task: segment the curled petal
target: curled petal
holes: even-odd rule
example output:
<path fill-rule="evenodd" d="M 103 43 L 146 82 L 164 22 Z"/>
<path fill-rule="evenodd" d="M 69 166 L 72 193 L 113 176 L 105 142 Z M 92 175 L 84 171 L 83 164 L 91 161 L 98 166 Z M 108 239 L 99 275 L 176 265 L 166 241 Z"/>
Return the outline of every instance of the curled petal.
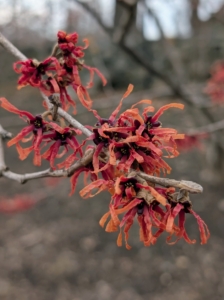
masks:
<path fill-rule="evenodd" d="M 172 107 L 182 109 L 184 108 L 184 105 L 179 103 L 172 103 L 161 107 L 154 115 L 151 120 L 151 122 L 156 122 L 159 118 L 164 112 L 165 111 L 170 108 Z"/>
<path fill-rule="evenodd" d="M 131 109 L 135 107 L 136 105 L 143 104 L 143 103 L 146 104 L 151 104 L 152 102 L 152 101 L 148 99 L 144 99 L 140 101 L 131 106 Z"/>
<path fill-rule="evenodd" d="M 103 142 L 102 144 L 101 142 L 96 148 L 96 149 L 93 156 L 93 162 L 94 172 L 99 172 L 99 155 L 104 146 Z"/>
<path fill-rule="evenodd" d="M 9 147 L 17 143 L 21 140 L 28 134 L 33 130 L 33 125 L 29 125 L 31 126 L 27 126 L 21 130 L 21 132 L 15 137 L 8 142 L 7 145 Z"/>
<path fill-rule="evenodd" d="M 17 114 L 21 116 L 25 116 L 30 120 L 34 120 L 35 118 L 32 114 L 26 111 L 20 110 L 18 109 L 13 105 L 5 98 L 1 97 L 3 98 L 0 98 L 0 106 L 7 110 L 7 111 Z"/>
<path fill-rule="evenodd" d="M 140 115 L 139 110 L 136 108 L 132 108 L 134 109 L 128 109 L 121 114 L 120 117 L 121 118 L 125 117 L 126 118 L 132 118 L 139 121 L 141 123 L 139 124 L 144 124 L 144 121 Z"/>
<path fill-rule="evenodd" d="M 61 134 L 64 134 L 65 132 L 65 128 L 63 128 L 57 124 L 52 122 L 49 123 L 50 125 L 53 129 Z"/>
<path fill-rule="evenodd" d="M 75 172 L 72 176 L 70 180 L 71 184 L 71 191 L 69 195 L 70 197 L 75 191 L 75 190 L 77 182 L 79 175 L 83 172 L 85 168 L 81 168 Z"/>
<path fill-rule="evenodd" d="M 27 157 L 31 152 L 34 148 L 35 147 L 31 146 L 27 148 L 22 148 L 19 143 L 16 143 L 16 147 L 17 151 L 19 154 L 19 159 L 24 160 L 27 158 Z"/>
<path fill-rule="evenodd" d="M 200 217 L 201 216 L 197 215 L 191 208 L 190 213 L 196 218 L 199 228 L 201 240 L 201 244 L 206 244 L 210 236 L 210 232 L 207 225 L 205 223 Z"/>
<path fill-rule="evenodd" d="M 88 109 L 90 109 L 92 105 L 92 101 L 87 91 L 84 87 L 80 86 L 78 86 L 77 91 L 77 95 L 82 105 Z"/>
<path fill-rule="evenodd" d="M 166 229 L 166 231 L 171 233 L 173 232 L 174 220 L 176 217 L 184 207 L 182 207 L 184 206 L 178 203 L 174 208 L 169 215 L 169 216 L 167 220 Z"/>
<path fill-rule="evenodd" d="M 121 214 L 125 212 L 130 210 L 135 207 L 143 201 L 140 199 L 135 198 L 134 200 L 133 200 L 128 204 L 122 208 L 114 210 L 116 211 L 116 214 Z"/>
<path fill-rule="evenodd" d="M 113 183 L 110 181 L 106 181 L 102 179 L 99 179 L 94 182 L 83 188 L 80 192 L 80 196 L 84 198 L 85 199 L 91 197 L 93 197 L 101 192 L 102 191 L 111 188 L 111 187 Z M 95 194 L 91 194 L 91 190 L 95 188 L 99 188 L 98 190 Z"/>
<path fill-rule="evenodd" d="M 88 65 L 83 65 L 83 67 L 89 70 L 90 74 L 90 80 L 86 87 L 89 88 L 93 86 L 94 73 L 96 73 L 102 81 L 103 85 L 105 86 L 107 82 L 106 78 L 103 75 L 97 68 L 86 66 Z"/>
<path fill-rule="evenodd" d="M 125 93 L 122 98 L 123 99 L 129 96 L 129 95 L 133 90 L 134 86 L 131 84 L 129 84 L 127 89 Z"/>

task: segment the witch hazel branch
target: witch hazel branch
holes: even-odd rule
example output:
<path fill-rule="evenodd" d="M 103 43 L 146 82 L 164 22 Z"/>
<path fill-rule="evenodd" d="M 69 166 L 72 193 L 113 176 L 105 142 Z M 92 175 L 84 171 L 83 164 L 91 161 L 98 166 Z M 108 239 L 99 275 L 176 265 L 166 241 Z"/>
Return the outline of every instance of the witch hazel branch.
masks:
<path fill-rule="evenodd" d="M 190 193 L 200 193 L 204 190 L 199 184 L 189 181 L 179 181 L 165 177 L 171 172 L 171 168 L 164 158 L 173 158 L 178 156 L 177 141 L 184 140 L 184 135 L 178 133 L 176 129 L 163 127 L 160 119 L 163 113 L 169 108 L 184 109 L 183 105 L 179 103 L 172 103 L 161 107 L 156 112 L 150 100 L 146 99 L 137 102 L 125 111 L 120 112 L 123 102 L 133 90 L 133 85 L 129 85 L 118 106 L 108 118 L 103 118 L 92 107 L 93 102 L 89 94 L 89 89 L 93 86 L 95 73 L 102 80 L 102 84 L 106 85 L 106 80 L 97 68 L 86 65 L 83 59 L 88 42 L 85 38 L 83 47 L 78 45 L 78 34 L 59 31 L 57 37 L 57 42 L 52 51 L 51 55 L 43 61 L 27 58 L 0 33 L 0 44 L 19 60 L 13 66 L 15 72 L 19 74 L 18 83 L 18 88 L 22 88 L 28 85 L 39 89 L 45 101 L 44 110 L 41 114 L 34 115 L 11 104 L 9 100 L 4 97 L 0 97 L 0 107 L 23 119 L 25 123 L 24 128 L 13 138 L 0 126 L 0 175 L 7 178 L 23 183 L 29 180 L 45 177 L 70 177 L 71 187 L 70 196 L 75 192 L 78 178 L 84 173 L 85 186 L 79 193 L 84 198 L 90 198 L 105 190 L 109 192 L 110 198 L 108 211 L 102 217 L 99 223 L 108 232 L 118 231 L 117 245 L 122 247 L 123 239 L 127 249 L 131 248 L 128 241 L 130 229 L 136 218 L 140 229 L 139 234 L 141 242 L 146 246 L 154 245 L 162 233 L 167 235 L 166 242 L 173 244 L 183 238 L 187 243 L 194 244 L 196 240 L 189 238 L 185 228 L 185 215 L 189 214 L 196 218 L 199 228 L 201 244 L 206 244 L 210 234 L 207 226 L 197 213 L 193 210 L 190 198 Z M 33 164 L 41 167 L 42 160 L 48 160 L 50 169 L 28 174 L 17 174 L 8 169 L 4 159 L 3 141 L 4 137 L 11 138 L 7 143 L 8 147 L 15 146 L 20 160 L 25 160 L 29 155 L 33 155 Z M 69 108 L 73 108 L 73 115 L 77 114 L 76 103 L 77 99 L 96 119 L 95 125 L 84 126 L 68 113 Z M 86 84 L 81 81 L 80 74 L 83 70 L 89 72 L 90 78 Z M 76 94 L 76 100 L 71 97 L 68 92 L 68 87 L 72 87 Z"/>

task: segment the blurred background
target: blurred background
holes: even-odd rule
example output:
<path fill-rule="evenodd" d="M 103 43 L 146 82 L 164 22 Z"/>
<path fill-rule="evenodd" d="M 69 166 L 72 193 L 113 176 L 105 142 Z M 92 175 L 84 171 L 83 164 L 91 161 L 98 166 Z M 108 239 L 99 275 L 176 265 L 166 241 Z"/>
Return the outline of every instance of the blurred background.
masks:
<path fill-rule="evenodd" d="M 205 92 L 212 64 L 224 58 L 224 0 L 82 0 L 41 0 L 37 1 L 19 0 L 0 0 L 0 31 L 28 57 L 41 60 L 50 55 L 58 30 L 80 33 L 80 45 L 84 36 L 90 40 L 90 46 L 85 55 L 85 64 L 97 67 L 109 81 L 104 88 L 97 77 L 90 93 L 94 101 L 94 106 L 102 117 L 107 117 L 118 104 L 129 83 L 135 84 L 134 92 L 124 101 L 123 110 L 142 99 L 152 99 L 156 108 L 171 102 L 185 103 L 185 111 L 169 110 L 161 118 L 164 127 L 173 127 L 191 137 L 186 145 L 182 145 L 180 156 L 169 162 L 173 169 L 170 178 L 196 181 L 204 187 L 204 194 L 192 196 L 194 208 L 210 227 L 211 237 L 207 245 L 201 246 L 196 221 L 189 215 L 187 219 L 187 229 L 190 237 L 198 240 L 197 244 L 189 245 L 181 240 L 174 246 L 166 245 L 164 236 L 154 247 L 144 248 L 139 241 L 137 223 L 130 233 L 131 251 L 116 246 L 117 233 L 106 233 L 97 223 L 107 209 L 110 195 L 106 193 L 89 200 L 82 200 L 77 192 L 83 187 L 82 177 L 75 194 L 69 198 L 70 184 L 68 179 L 44 179 L 28 182 L 24 186 L 1 177 L 0 184 L 0 197 L 4 198 L 26 193 L 35 196 L 41 193 L 46 196 L 32 210 L 14 215 L 0 215 L 0 299 L 39 300 L 173 300 L 212 300 L 224 299 L 224 263 L 223 259 L 224 239 L 224 184 L 224 144 L 222 124 L 224 110 L 223 105 L 214 103 Z M 16 87 L 18 77 L 11 68 L 15 59 L 0 47 L 0 95 L 5 97 L 18 107 L 36 114 L 43 112 L 42 99 L 37 89 L 27 87 L 18 91 Z M 6 163 L 13 171 L 21 173 L 40 170 L 32 165 L 32 157 L 21 163 L 14 148 L 5 148 Z M 18 117 L 0 109 L 0 124 L 15 135 L 25 125 Z M 85 125 L 95 123 L 94 117 L 77 102 L 78 114 L 76 118 Z M 83 80 L 88 82 L 88 72 L 83 74 Z M 46 163 L 40 169 L 47 168 Z"/>

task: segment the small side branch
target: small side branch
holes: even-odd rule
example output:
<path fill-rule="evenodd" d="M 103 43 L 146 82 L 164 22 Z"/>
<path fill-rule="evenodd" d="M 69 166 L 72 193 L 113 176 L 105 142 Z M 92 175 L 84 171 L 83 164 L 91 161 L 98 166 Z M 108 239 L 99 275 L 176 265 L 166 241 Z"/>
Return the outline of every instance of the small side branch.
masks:
<path fill-rule="evenodd" d="M 221 120 L 204 126 L 199 127 L 195 129 L 191 129 L 187 131 L 187 134 L 190 135 L 196 135 L 206 133 L 212 133 L 216 131 L 224 129 L 224 120 Z"/>
<path fill-rule="evenodd" d="M 191 181 L 187 181 L 183 180 L 179 181 L 173 179 L 156 177 L 151 175 L 146 174 L 142 172 L 138 172 L 137 175 L 138 175 L 147 181 L 149 181 L 155 184 L 157 184 L 166 187 L 175 187 L 177 188 L 186 190 L 191 193 L 202 193 L 203 191 L 203 187 L 200 185 L 196 183 Z"/>

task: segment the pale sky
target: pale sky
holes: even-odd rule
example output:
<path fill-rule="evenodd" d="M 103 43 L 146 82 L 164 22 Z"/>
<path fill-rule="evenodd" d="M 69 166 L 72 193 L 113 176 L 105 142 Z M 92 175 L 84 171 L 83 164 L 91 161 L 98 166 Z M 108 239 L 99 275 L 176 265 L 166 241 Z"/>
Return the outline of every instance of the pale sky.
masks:
<path fill-rule="evenodd" d="M 16 11 L 19 15 L 24 12 L 35 14 L 37 19 L 47 17 L 45 8 L 48 2 L 52 7 L 52 24 L 51 28 L 46 28 L 45 34 L 50 35 L 54 35 L 59 29 L 63 28 L 66 16 L 66 6 L 68 2 L 64 1 L 64 5 L 58 5 L 62 2 L 59 0 L 48 0 L 50 1 L 42 0 L 22 0 L 16 1 L 4 0 L 0 0 L 0 23 L 5 24 L 11 20 L 13 11 L 12 4 L 17 2 Z M 188 0 L 147 0 L 147 4 L 154 12 L 160 20 L 164 32 L 167 37 L 174 37 L 178 35 L 185 37 L 189 36 L 191 31 L 189 23 L 189 12 L 190 14 Z M 200 4 L 198 12 L 200 18 L 205 21 L 209 18 L 211 14 L 217 11 L 224 2 L 224 0 L 200 0 Z M 141 16 L 144 27 L 144 34 L 147 39 L 152 40 L 159 40 L 160 34 L 154 20 L 143 11 L 142 12 Z M 115 0 L 98 0 L 99 8 L 102 13 L 103 22 L 109 26 L 113 26 L 114 6 Z M 29 25 L 34 29 L 38 29 L 38 21 L 30 22 Z M 18 21 L 22 24 L 23 20 L 18 17 Z M 84 2 L 91 2 L 91 0 L 81 0 Z M 70 0 L 70 3 L 75 3 L 71 0 Z"/>

